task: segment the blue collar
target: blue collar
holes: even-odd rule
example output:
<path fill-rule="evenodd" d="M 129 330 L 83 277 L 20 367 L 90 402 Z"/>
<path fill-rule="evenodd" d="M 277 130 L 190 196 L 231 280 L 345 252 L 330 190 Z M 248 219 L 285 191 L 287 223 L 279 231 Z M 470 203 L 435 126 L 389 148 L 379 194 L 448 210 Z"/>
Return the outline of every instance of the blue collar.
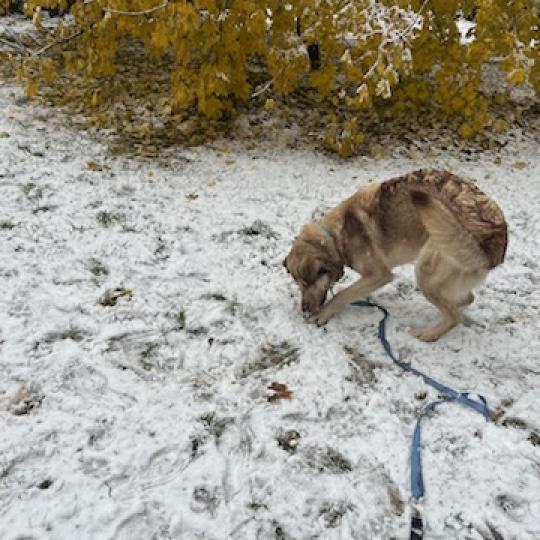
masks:
<path fill-rule="evenodd" d="M 321 222 L 315 222 L 316 225 L 324 231 L 326 235 L 333 239 L 335 242 L 336 240 L 336 238 L 332 230 Z"/>

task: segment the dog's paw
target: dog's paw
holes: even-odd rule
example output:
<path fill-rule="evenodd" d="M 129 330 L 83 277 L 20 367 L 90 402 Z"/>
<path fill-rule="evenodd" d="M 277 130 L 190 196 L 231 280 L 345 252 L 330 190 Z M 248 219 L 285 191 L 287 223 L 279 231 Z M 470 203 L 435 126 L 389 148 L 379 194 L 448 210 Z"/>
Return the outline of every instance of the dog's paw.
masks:
<path fill-rule="evenodd" d="M 438 329 L 430 328 L 416 328 L 410 330 L 410 334 L 414 337 L 422 341 L 427 342 L 433 342 L 438 340 L 441 336 L 441 332 L 438 331 Z"/>
<path fill-rule="evenodd" d="M 320 326 L 324 326 L 328 321 L 334 314 L 334 313 L 329 310 L 322 309 L 320 312 L 312 315 L 308 318 L 308 322 L 313 323 L 320 327 Z"/>

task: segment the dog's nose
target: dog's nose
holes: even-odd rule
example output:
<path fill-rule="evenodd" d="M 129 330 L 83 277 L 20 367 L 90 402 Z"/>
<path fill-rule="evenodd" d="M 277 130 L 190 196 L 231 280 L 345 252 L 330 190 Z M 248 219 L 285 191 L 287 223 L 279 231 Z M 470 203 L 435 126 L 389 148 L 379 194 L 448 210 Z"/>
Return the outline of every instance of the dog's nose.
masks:
<path fill-rule="evenodd" d="M 301 303 L 301 308 L 304 313 L 309 312 L 310 312 L 310 306 L 308 301 L 304 300 Z"/>

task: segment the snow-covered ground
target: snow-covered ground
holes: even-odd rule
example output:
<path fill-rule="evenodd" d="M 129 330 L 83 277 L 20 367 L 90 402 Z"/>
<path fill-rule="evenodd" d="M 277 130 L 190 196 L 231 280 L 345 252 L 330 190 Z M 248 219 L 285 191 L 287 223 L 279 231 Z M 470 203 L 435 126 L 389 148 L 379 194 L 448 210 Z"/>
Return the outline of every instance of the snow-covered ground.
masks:
<path fill-rule="evenodd" d="M 275 148 L 241 149 L 225 143 L 177 153 L 175 157 L 144 162 L 108 154 L 105 147 L 66 126 L 60 113 L 21 103 L 19 89 L 0 85 L 0 262 L 0 539 L 161 539 L 204 540 L 406 539 L 410 520 L 408 473 L 409 446 L 418 409 L 436 394 L 415 377 L 401 374 L 384 355 L 376 336 L 377 312 L 352 307 L 321 329 L 303 322 L 296 289 L 280 264 L 294 236 L 313 213 L 334 204 L 364 184 L 430 164 L 473 178 L 500 202 L 511 227 L 507 262 L 493 272 L 467 313 L 471 320 L 434 345 L 418 342 L 407 333 L 410 324 L 428 323 L 436 313 L 414 287 L 411 268 L 399 269 L 397 280 L 373 296 L 392 312 L 388 336 L 401 357 L 453 387 L 483 393 L 500 416 L 495 424 L 457 405 L 447 405 L 425 422 L 423 458 L 427 493 L 424 503 L 427 539 L 540 539 L 540 274 L 540 151 L 534 140 L 519 137 L 499 153 L 468 161 L 445 155 L 423 159 L 359 159 L 343 162 L 312 153 Z M 283 383 L 293 392 L 290 399 L 269 400 L 269 384 Z"/>

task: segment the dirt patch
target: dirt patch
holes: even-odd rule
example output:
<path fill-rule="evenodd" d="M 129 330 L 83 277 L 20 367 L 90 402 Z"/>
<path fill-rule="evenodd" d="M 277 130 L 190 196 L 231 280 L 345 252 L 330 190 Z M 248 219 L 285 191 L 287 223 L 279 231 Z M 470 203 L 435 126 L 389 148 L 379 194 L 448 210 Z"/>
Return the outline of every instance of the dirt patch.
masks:
<path fill-rule="evenodd" d="M 204 427 L 207 433 L 215 439 L 216 443 L 219 443 L 220 439 L 228 426 L 234 422 L 234 419 L 231 417 L 219 417 L 215 412 L 211 412 L 200 417 L 200 421 Z"/>
<path fill-rule="evenodd" d="M 133 294 L 130 289 L 120 288 L 117 288 L 108 290 L 102 295 L 98 301 L 99 305 L 106 307 L 110 307 L 115 306 L 120 298 L 125 297 L 129 300 L 131 299 Z"/>
<path fill-rule="evenodd" d="M 322 505 L 319 511 L 319 515 L 323 518 L 326 528 L 335 528 L 340 527 L 343 516 L 348 512 L 354 510 L 354 504 L 343 502 L 327 502 Z"/>
<path fill-rule="evenodd" d="M 254 361 L 243 366 L 240 371 L 239 376 L 244 378 L 258 372 L 289 365 L 295 362 L 299 359 L 299 348 L 292 345 L 287 341 L 283 341 L 279 343 L 269 342 L 261 346 L 259 358 Z"/>
<path fill-rule="evenodd" d="M 305 448 L 299 456 L 302 465 L 307 468 L 321 473 L 336 474 L 342 474 L 351 472 L 353 468 L 350 461 L 338 451 L 331 447 L 310 446 Z"/>
<path fill-rule="evenodd" d="M 40 407 L 44 398 L 44 396 L 36 390 L 30 387 L 23 385 L 18 391 L 12 399 L 9 405 L 9 411 L 16 416 L 21 416 L 29 414 L 32 411 Z"/>
<path fill-rule="evenodd" d="M 534 447 L 535 446 L 540 446 L 540 434 L 536 432 L 532 432 L 529 437 L 528 439 Z"/>
<path fill-rule="evenodd" d="M 378 371 L 385 368 L 384 364 L 370 360 L 366 355 L 355 348 L 350 346 L 344 346 L 343 349 L 349 358 L 353 368 L 350 374 L 346 378 L 346 380 L 363 386 L 372 386 L 378 382 Z"/>
<path fill-rule="evenodd" d="M 296 452 L 301 436 L 299 432 L 294 430 L 289 430 L 279 434 L 277 438 L 278 446 L 290 454 L 294 454 Z"/>

